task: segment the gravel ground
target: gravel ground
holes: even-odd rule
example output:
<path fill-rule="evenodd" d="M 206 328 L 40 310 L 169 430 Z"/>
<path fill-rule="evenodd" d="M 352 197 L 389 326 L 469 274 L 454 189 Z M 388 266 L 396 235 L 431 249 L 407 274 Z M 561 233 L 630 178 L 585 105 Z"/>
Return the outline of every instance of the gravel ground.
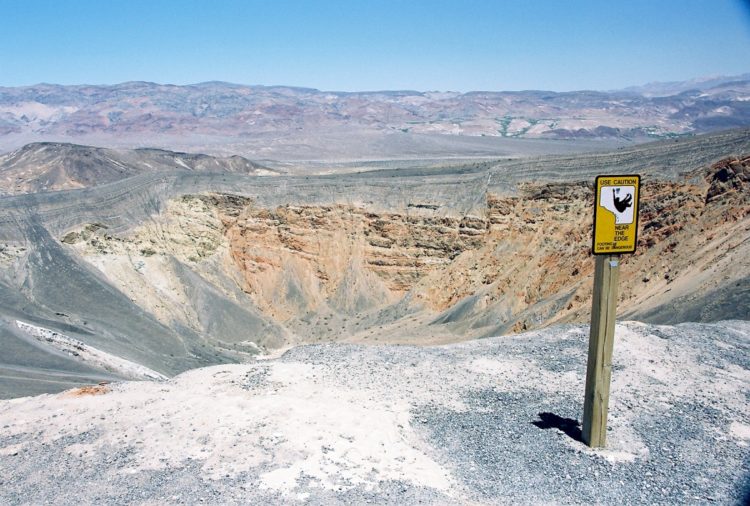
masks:
<path fill-rule="evenodd" d="M 166 503 L 403 504 L 747 504 L 750 490 L 750 322 L 653 326 L 629 321 L 617 327 L 607 450 L 590 450 L 579 441 L 588 328 L 562 325 L 536 332 L 439 347 L 320 345 L 293 348 L 281 357 L 242 365 L 224 365 L 190 371 L 166 382 L 126 382 L 95 389 L 0 402 L 0 504 L 162 504 Z"/>

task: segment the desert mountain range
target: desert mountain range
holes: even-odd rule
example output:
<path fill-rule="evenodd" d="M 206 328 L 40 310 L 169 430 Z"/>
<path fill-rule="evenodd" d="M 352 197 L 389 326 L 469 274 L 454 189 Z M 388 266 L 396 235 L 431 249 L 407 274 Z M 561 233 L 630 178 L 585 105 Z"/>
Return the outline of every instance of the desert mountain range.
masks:
<path fill-rule="evenodd" d="M 568 152 L 572 144 L 553 141 L 574 140 L 587 148 L 614 146 L 629 142 L 707 132 L 750 125 L 750 74 L 741 76 L 674 83 L 654 84 L 617 91 L 600 91 L 433 92 L 404 91 L 334 92 L 279 86 L 249 86 L 218 82 L 181 86 L 134 82 L 111 85 L 87 85 L 69 86 L 46 84 L 24 87 L 0 88 L 0 149 L 13 150 L 33 141 L 53 141 L 121 147 L 151 146 L 175 150 L 244 156 L 257 160 L 333 160 L 525 155 Z"/>

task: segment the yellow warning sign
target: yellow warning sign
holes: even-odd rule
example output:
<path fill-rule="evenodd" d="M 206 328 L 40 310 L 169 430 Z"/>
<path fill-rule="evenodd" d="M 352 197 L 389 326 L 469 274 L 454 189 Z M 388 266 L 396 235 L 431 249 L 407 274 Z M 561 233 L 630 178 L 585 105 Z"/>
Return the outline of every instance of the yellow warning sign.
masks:
<path fill-rule="evenodd" d="M 596 177 L 595 192 L 596 199 L 594 217 L 593 254 L 615 254 L 632 253 L 636 250 L 637 239 L 640 175 L 614 176 L 601 175 Z"/>

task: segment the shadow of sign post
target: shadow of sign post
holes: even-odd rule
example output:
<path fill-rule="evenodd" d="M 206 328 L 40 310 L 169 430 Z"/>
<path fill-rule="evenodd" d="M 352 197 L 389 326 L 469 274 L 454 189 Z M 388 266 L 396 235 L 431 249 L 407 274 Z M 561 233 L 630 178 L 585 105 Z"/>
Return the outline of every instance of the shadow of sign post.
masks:
<path fill-rule="evenodd" d="M 581 425 L 579 421 L 569 418 L 562 417 L 553 413 L 547 412 L 542 412 L 538 414 L 539 419 L 530 423 L 541 429 L 557 429 L 569 437 L 577 441 L 582 441 L 582 436 Z"/>

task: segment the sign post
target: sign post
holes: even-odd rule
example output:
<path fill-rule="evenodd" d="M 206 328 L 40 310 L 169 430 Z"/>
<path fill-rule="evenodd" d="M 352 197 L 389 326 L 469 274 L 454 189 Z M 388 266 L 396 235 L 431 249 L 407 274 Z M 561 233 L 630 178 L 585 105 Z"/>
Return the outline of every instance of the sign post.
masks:
<path fill-rule="evenodd" d="M 597 176 L 595 187 L 594 229 L 592 251 L 596 257 L 589 346 L 582 429 L 582 439 L 589 447 L 604 447 L 606 443 L 607 420 L 616 314 L 617 288 L 619 277 L 619 254 L 634 253 L 637 241 L 638 207 L 640 192 L 640 175 L 623 176 Z"/>

